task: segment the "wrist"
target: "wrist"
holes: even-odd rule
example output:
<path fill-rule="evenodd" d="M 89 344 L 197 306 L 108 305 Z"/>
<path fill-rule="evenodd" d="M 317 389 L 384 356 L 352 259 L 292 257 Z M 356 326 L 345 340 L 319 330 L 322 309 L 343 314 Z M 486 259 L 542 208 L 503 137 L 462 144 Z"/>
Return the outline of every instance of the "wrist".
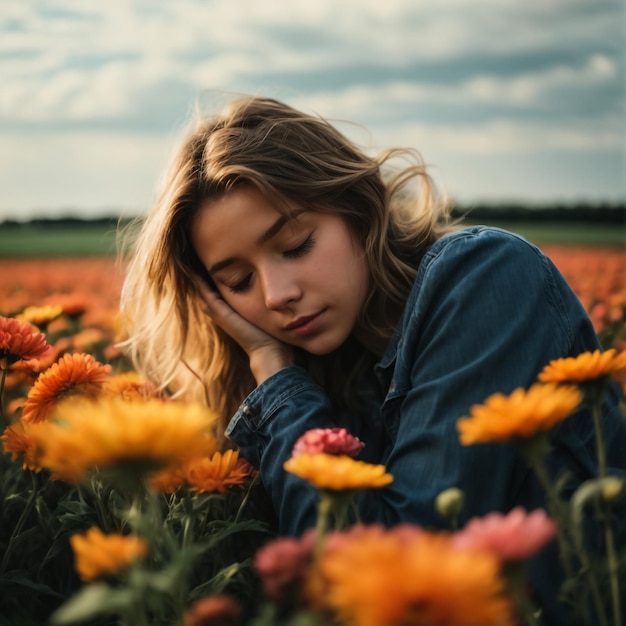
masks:
<path fill-rule="evenodd" d="M 259 385 L 282 369 L 289 367 L 295 364 L 293 353 L 292 349 L 280 349 L 273 348 L 269 349 L 257 350 L 249 355 L 250 368 L 257 384 Z"/>

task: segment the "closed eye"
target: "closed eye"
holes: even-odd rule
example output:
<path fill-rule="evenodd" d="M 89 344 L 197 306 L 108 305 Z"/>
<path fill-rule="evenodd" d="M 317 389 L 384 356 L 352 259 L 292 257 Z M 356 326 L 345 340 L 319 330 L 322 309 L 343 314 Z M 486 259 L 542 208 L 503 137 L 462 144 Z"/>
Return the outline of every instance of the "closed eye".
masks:
<path fill-rule="evenodd" d="M 245 278 L 233 285 L 226 285 L 229 290 L 234 293 L 242 293 L 246 291 L 250 287 L 251 283 L 252 274 L 250 272 Z"/>
<path fill-rule="evenodd" d="M 314 246 L 316 242 L 312 234 L 310 234 L 301 244 L 294 248 L 282 252 L 283 257 L 289 259 L 293 259 L 301 257 L 307 254 Z M 227 288 L 233 293 L 243 293 L 250 288 L 252 281 L 252 273 L 246 275 L 243 279 L 232 285 L 226 284 Z"/>
<path fill-rule="evenodd" d="M 283 256 L 286 258 L 297 258 L 303 256 L 311 250 L 316 243 L 312 233 L 300 245 L 292 249 L 283 252 Z"/>

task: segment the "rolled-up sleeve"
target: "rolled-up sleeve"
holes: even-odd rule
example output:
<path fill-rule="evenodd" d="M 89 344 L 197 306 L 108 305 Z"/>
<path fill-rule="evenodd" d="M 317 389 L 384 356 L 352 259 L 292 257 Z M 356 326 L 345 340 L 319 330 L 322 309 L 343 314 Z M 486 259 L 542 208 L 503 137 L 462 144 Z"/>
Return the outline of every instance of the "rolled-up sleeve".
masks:
<path fill-rule="evenodd" d="M 305 370 L 295 365 L 281 370 L 265 381 L 250 393 L 228 425 L 226 435 L 239 446 L 241 455 L 259 470 L 266 491 L 278 517 L 280 534 L 299 534 L 305 529 L 315 524 L 317 493 L 315 489 L 300 478 L 287 473 L 283 468 L 283 463 L 290 457 L 296 440 L 309 429 L 334 427 L 330 403 L 325 393 L 309 376 Z"/>

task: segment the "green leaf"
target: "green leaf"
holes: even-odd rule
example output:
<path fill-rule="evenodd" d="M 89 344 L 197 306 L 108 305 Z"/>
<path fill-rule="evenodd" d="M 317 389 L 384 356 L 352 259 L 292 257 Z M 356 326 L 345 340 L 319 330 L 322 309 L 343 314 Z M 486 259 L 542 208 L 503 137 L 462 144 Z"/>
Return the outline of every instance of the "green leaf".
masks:
<path fill-rule="evenodd" d="M 16 574 L 14 575 L 8 574 L 1 578 L 0 579 L 0 587 L 2 590 L 3 594 L 24 593 L 30 593 L 35 592 L 39 594 L 57 597 L 63 597 L 63 595 L 53 590 L 47 585 L 35 582 L 21 574 Z"/>
<path fill-rule="evenodd" d="M 238 533 L 249 532 L 256 532 L 266 534 L 270 532 L 268 528 L 264 523 L 257 520 L 244 520 L 234 523 L 215 521 L 210 525 L 213 532 L 205 537 L 199 537 L 198 546 L 204 551 L 209 550 L 218 544 L 227 537 Z"/>
<path fill-rule="evenodd" d="M 59 608 L 51 617 L 50 623 L 54 625 L 70 624 L 86 620 L 101 614 L 117 614 L 132 606 L 136 601 L 135 593 L 128 589 L 114 589 L 102 584 L 94 584 L 85 587 Z"/>
<path fill-rule="evenodd" d="M 78 515 L 88 515 L 92 512 L 89 506 L 87 506 L 84 502 L 68 500 L 59 503 L 57 510 L 57 515 L 60 517 L 64 516 L 66 513 Z"/>
<path fill-rule="evenodd" d="M 209 595 L 216 594 L 222 592 L 237 574 L 239 574 L 242 570 L 250 567 L 252 560 L 251 558 L 239 563 L 234 563 L 225 567 L 219 571 L 209 580 L 196 587 L 189 592 L 189 599 L 194 600 Z"/>

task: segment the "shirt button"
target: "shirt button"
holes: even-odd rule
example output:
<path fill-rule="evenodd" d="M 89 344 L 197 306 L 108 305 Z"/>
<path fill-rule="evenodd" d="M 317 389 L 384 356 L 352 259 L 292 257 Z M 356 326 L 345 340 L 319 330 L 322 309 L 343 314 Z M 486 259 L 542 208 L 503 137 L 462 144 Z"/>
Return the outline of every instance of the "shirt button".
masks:
<path fill-rule="evenodd" d="M 249 407 L 248 405 L 244 405 L 242 409 L 242 411 L 244 414 L 248 414 L 250 411 Z"/>

